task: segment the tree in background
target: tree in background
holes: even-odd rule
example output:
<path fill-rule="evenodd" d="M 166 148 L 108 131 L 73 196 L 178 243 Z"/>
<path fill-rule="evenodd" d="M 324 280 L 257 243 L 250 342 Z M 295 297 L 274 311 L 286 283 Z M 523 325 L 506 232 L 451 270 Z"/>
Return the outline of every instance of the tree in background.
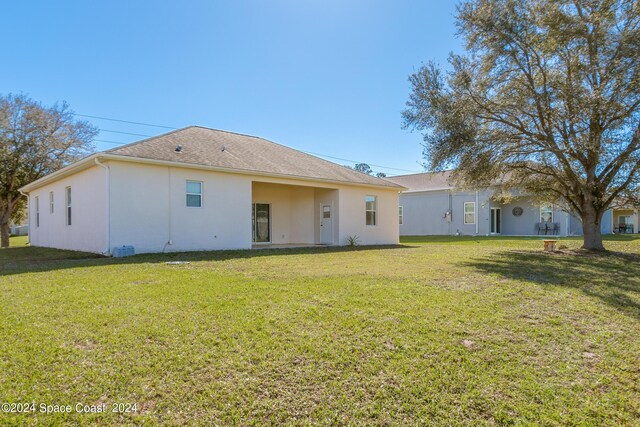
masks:
<path fill-rule="evenodd" d="M 368 175 L 374 175 L 374 171 L 371 168 L 368 164 L 364 163 L 358 163 L 352 168 L 355 170 L 359 172 L 364 173 Z M 383 178 L 387 176 L 386 173 L 382 172 L 376 172 L 375 176 L 379 178 Z"/>
<path fill-rule="evenodd" d="M 601 221 L 605 211 L 617 203 L 637 203 L 640 174 L 640 3 L 636 0 L 466 0 L 458 7 L 456 20 L 459 33 L 466 42 L 467 55 L 450 55 L 451 71 L 444 72 L 431 62 L 410 77 L 412 92 L 403 115 L 404 126 L 424 132 L 424 153 L 432 169 L 456 168 L 456 180 L 467 186 L 485 187 L 497 183 L 506 190 L 520 188 L 541 199 L 562 204 L 581 217 L 584 235 L 583 249 L 602 251 Z"/>
<path fill-rule="evenodd" d="M 358 163 L 357 165 L 356 163 L 353 169 L 359 172 L 364 173 L 368 175 L 370 175 L 374 172 L 373 171 L 369 165 L 365 163 Z"/>
<path fill-rule="evenodd" d="M 10 222 L 19 220 L 18 216 L 24 211 L 26 200 L 19 192 L 19 188 L 61 168 L 89 154 L 93 149 L 92 141 L 99 130 L 87 122 L 75 120 L 73 114 L 66 103 L 50 107 L 46 107 L 23 94 L 17 95 L 0 96 L 0 247 L 9 247 L 9 228 Z"/>

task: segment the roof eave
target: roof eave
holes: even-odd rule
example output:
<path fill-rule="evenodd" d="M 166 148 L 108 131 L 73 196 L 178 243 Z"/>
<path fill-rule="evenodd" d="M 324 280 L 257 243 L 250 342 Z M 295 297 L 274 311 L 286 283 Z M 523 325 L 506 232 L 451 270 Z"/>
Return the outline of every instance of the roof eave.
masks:
<path fill-rule="evenodd" d="M 47 175 L 20 188 L 19 191 L 23 193 L 28 193 L 49 183 L 81 171 L 90 167 L 95 164 L 95 159 L 102 157 L 102 153 L 94 153 L 57 171 Z"/>
<path fill-rule="evenodd" d="M 246 169 L 228 168 L 190 163 L 165 160 L 152 159 L 140 157 L 110 154 L 106 154 L 99 157 L 109 160 L 116 160 L 147 164 L 174 166 L 192 169 L 208 170 L 234 174 L 249 175 L 288 179 L 294 179 L 312 182 L 322 182 L 331 184 L 359 186 L 373 188 L 381 188 L 391 190 L 401 191 L 406 188 L 392 182 L 393 185 L 378 185 L 371 183 L 363 183 L 352 181 L 347 181 L 335 180 L 289 174 L 273 173 Z"/>
<path fill-rule="evenodd" d="M 96 159 L 123 161 L 135 163 L 150 164 L 182 167 L 184 168 L 206 170 L 246 175 L 253 175 L 277 178 L 294 179 L 312 182 L 322 182 L 331 184 L 356 186 L 374 188 L 381 188 L 389 190 L 404 191 L 406 187 L 387 181 L 390 185 L 378 185 L 371 183 L 363 183 L 351 181 L 343 181 L 301 176 L 297 175 L 282 174 L 259 171 L 203 165 L 195 164 L 191 163 L 161 160 L 99 152 L 91 155 L 83 159 L 20 188 L 20 192 L 27 193 L 50 183 L 88 168 L 94 165 Z"/>

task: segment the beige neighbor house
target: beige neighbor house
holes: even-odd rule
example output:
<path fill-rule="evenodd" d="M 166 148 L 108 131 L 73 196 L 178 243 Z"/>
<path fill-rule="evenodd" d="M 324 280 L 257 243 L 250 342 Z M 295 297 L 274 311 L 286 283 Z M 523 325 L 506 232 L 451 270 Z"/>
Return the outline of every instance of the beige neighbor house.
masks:
<path fill-rule="evenodd" d="M 20 190 L 29 198 L 30 244 L 38 246 L 111 254 L 131 245 L 137 253 L 229 249 L 247 249 L 267 246 L 328 245 L 345 245 L 349 236 L 358 236 L 361 245 L 397 244 L 399 237 L 398 209 L 401 186 L 257 137 L 192 126 L 186 128 L 92 155 L 28 185 Z"/>

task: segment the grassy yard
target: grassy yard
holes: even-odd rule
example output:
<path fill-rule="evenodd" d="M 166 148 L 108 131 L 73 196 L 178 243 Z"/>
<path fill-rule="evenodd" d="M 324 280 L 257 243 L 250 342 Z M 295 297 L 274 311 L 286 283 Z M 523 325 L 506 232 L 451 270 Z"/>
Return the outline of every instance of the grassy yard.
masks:
<path fill-rule="evenodd" d="M 0 413 L 0 424 L 163 425 L 199 424 L 242 425 L 320 424 L 325 425 L 499 425 L 522 424 L 563 425 L 640 425 L 640 237 L 620 236 L 605 243 L 614 255 L 542 254 L 540 238 L 406 238 L 400 247 L 246 251 L 139 256 L 117 260 L 78 253 L 26 247 L 24 239 L 15 241 L 16 247 L 0 251 L 0 402 L 33 402 L 48 405 L 107 405 L 105 414 Z M 136 404 L 136 413 L 110 413 L 114 403 Z M 561 243 L 570 249 L 579 247 L 579 240 L 563 239 Z M 166 261 L 189 261 L 185 264 L 170 264 Z"/>

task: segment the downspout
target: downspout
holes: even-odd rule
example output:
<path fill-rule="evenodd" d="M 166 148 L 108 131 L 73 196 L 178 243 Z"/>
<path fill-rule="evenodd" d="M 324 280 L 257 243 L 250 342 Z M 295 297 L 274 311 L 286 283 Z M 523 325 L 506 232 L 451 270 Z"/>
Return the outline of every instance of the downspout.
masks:
<path fill-rule="evenodd" d="M 110 168 L 106 165 L 100 162 L 99 158 L 95 158 L 95 164 L 105 169 L 106 176 L 105 187 L 105 200 L 106 204 L 105 208 L 106 230 L 106 249 L 101 253 L 104 255 L 110 255 L 110 192 Z"/>
<path fill-rule="evenodd" d="M 480 211 L 479 200 L 479 193 L 480 192 L 476 191 L 476 221 L 475 234 L 478 235 L 479 233 L 479 220 L 480 214 L 479 216 Z"/>
<path fill-rule="evenodd" d="M 448 224 L 448 234 L 453 236 L 452 229 L 453 214 L 452 207 L 452 191 L 448 189 L 448 220 L 447 218 Z"/>
<path fill-rule="evenodd" d="M 30 245 L 31 231 L 31 214 L 30 210 L 31 210 L 29 194 L 28 193 L 24 193 L 22 190 L 18 190 L 20 194 L 26 197 L 27 199 L 27 205 L 28 209 L 27 212 L 28 228 L 28 232 L 27 234 L 28 240 L 27 244 Z"/>

